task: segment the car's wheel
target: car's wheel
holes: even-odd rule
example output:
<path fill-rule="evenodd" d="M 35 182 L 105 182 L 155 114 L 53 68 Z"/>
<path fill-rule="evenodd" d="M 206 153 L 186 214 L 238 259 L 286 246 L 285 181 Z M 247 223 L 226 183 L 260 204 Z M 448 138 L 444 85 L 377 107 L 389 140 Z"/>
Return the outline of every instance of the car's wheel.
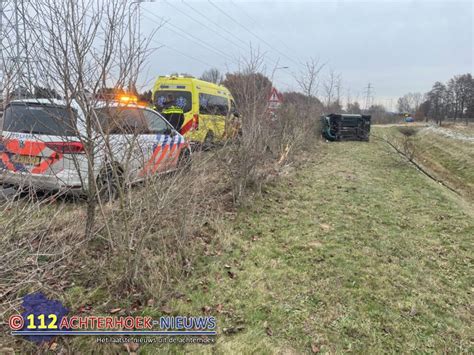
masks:
<path fill-rule="evenodd" d="M 177 168 L 179 170 L 189 170 L 191 166 L 191 154 L 189 150 L 188 149 L 184 149 L 180 154 L 179 159 L 178 157 Z"/>
<path fill-rule="evenodd" d="M 37 191 L 34 186 L 27 184 L 29 185 L 24 185 L 14 186 L 13 188 L 14 194 L 17 198 L 24 199 L 29 199 L 36 198 L 37 196 Z"/>
<path fill-rule="evenodd" d="M 215 140 L 214 132 L 210 130 L 209 130 L 206 135 L 203 144 L 203 149 L 206 150 L 210 149 L 213 145 Z"/>
<path fill-rule="evenodd" d="M 97 180 L 98 194 L 99 197 L 102 202 L 107 202 L 112 201 L 118 198 L 120 193 L 122 173 L 118 168 L 114 168 L 110 167 L 102 171 Z"/>

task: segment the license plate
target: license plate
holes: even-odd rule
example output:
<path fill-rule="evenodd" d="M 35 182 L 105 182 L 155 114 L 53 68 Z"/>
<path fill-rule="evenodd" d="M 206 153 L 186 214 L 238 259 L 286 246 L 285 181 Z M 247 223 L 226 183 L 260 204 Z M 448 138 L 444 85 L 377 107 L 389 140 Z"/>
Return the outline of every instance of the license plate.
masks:
<path fill-rule="evenodd" d="M 41 161 L 41 157 L 37 156 L 19 155 L 14 155 L 12 160 L 14 163 L 18 163 L 28 165 L 36 165 L 40 163 Z"/>

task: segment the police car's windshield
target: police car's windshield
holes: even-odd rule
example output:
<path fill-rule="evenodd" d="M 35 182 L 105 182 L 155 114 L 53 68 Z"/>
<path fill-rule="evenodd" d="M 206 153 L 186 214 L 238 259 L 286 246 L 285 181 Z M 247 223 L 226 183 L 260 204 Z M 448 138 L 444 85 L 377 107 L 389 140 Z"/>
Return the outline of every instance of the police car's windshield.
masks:
<path fill-rule="evenodd" d="M 107 107 L 95 110 L 98 116 L 100 127 L 105 133 L 114 134 L 152 134 L 163 133 L 170 129 L 169 125 L 158 114 L 151 111 L 140 108 L 126 107 Z"/>
<path fill-rule="evenodd" d="M 4 115 L 3 131 L 62 136 L 71 136 L 76 135 L 75 125 L 77 116 L 75 110 L 60 106 L 50 105 L 35 103 L 12 103 L 6 109 Z"/>
<path fill-rule="evenodd" d="M 167 108 L 171 106 L 175 106 L 181 108 L 183 111 L 185 113 L 191 110 L 192 106 L 192 99 L 191 92 L 185 91 L 161 90 L 155 93 L 154 99 L 154 103 L 158 111 L 162 111 Z"/>

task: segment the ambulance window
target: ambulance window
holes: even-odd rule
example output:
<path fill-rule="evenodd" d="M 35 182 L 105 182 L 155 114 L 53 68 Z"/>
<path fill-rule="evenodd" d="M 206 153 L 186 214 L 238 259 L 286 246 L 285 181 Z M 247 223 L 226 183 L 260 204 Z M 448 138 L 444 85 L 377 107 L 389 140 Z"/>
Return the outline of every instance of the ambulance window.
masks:
<path fill-rule="evenodd" d="M 224 97 L 209 94 L 199 93 L 199 110 L 201 114 L 218 115 L 227 115 L 228 111 L 228 99 Z"/>
<path fill-rule="evenodd" d="M 154 95 L 154 102 L 156 109 L 160 112 L 169 107 L 174 106 L 178 107 L 182 109 L 184 113 L 189 112 L 192 108 L 192 99 L 191 92 L 187 91 L 160 90 L 159 90 Z"/>

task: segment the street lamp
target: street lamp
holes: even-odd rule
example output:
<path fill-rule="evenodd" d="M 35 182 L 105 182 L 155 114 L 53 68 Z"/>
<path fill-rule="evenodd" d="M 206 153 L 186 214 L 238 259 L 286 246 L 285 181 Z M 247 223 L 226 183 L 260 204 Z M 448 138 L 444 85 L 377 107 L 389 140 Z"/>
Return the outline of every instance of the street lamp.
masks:
<path fill-rule="evenodd" d="M 272 72 L 272 77 L 271 75 L 272 79 L 275 75 L 275 72 L 278 70 L 283 69 L 287 69 L 290 67 L 286 66 L 282 66 L 280 67 L 275 67 Z"/>
<path fill-rule="evenodd" d="M 140 4 L 146 2 L 153 2 L 156 0 L 135 0 L 130 2 L 129 7 L 128 15 L 129 31 L 129 36 L 130 58 L 130 68 L 129 91 L 132 92 L 133 70 L 133 63 L 132 42 L 133 41 L 132 36 L 132 25 L 131 21 L 132 11 L 131 9 L 132 5 L 136 5 L 137 9 L 138 29 L 138 33 L 140 36 Z"/>
<path fill-rule="evenodd" d="M 287 66 L 283 66 L 279 67 L 275 67 L 273 70 L 271 78 L 273 82 L 274 76 L 275 78 L 275 73 L 277 70 L 284 69 L 289 69 L 289 67 Z"/>

